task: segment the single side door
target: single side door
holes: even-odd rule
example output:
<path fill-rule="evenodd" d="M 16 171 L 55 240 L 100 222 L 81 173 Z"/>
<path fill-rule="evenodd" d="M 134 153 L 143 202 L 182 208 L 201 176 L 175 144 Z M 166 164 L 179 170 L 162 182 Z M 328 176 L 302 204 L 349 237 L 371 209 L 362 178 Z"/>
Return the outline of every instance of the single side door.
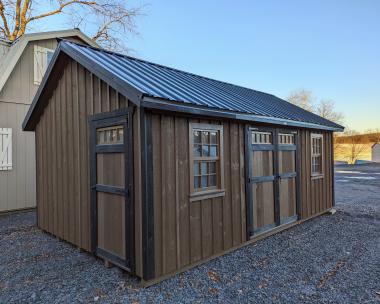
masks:
<path fill-rule="evenodd" d="M 134 259 L 134 242 L 133 189 L 132 185 L 133 179 L 133 166 L 131 120 L 131 114 L 129 110 L 120 110 L 115 112 L 96 114 L 90 118 L 91 140 L 91 199 L 92 247 L 93 253 L 102 258 L 133 273 Z"/>

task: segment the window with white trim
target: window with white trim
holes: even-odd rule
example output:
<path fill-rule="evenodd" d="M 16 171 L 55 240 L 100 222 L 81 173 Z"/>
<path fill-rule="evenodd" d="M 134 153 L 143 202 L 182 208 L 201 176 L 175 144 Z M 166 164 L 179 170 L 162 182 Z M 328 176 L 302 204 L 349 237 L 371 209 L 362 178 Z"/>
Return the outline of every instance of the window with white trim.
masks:
<path fill-rule="evenodd" d="M 0 128 L 0 171 L 3 171 L 12 170 L 12 129 L 10 128 Z"/>
<path fill-rule="evenodd" d="M 44 75 L 49 64 L 52 59 L 54 52 L 54 50 L 35 45 L 34 48 L 34 84 L 35 84 L 39 85 L 41 82 Z"/>
<path fill-rule="evenodd" d="M 312 176 L 321 176 L 323 173 L 323 165 L 322 167 L 323 161 L 323 135 L 321 134 L 316 134 L 312 133 L 311 136 L 311 172 Z"/>
<path fill-rule="evenodd" d="M 190 164 L 191 173 L 190 175 L 191 195 L 195 196 L 203 194 L 210 194 L 215 193 L 220 194 L 224 194 L 223 159 L 223 126 L 219 125 L 191 123 L 190 126 Z"/>

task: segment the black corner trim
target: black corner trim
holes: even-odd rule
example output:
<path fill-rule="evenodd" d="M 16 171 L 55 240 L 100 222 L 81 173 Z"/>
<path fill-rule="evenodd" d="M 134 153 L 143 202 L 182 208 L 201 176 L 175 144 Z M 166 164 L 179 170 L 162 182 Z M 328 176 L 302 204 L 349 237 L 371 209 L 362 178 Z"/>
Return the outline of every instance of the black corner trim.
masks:
<path fill-rule="evenodd" d="M 142 177 L 142 232 L 143 258 L 143 280 L 152 280 L 155 276 L 155 262 L 154 255 L 155 257 L 154 238 L 154 217 L 153 194 L 153 167 L 152 144 L 152 134 L 151 115 L 146 113 L 144 108 L 140 108 L 141 140 L 141 153 L 142 157 L 141 161 Z"/>

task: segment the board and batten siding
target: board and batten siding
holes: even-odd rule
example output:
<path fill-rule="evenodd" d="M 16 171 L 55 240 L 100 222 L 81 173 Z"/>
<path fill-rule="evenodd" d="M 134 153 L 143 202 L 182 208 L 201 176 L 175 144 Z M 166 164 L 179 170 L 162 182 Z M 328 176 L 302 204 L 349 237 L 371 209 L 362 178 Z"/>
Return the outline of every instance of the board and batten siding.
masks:
<path fill-rule="evenodd" d="M 35 130 L 37 151 L 37 178 L 38 226 L 42 229 L 87 251 L 91 251 L 90 210 L 90 191 L 89 128 L 88 119 L 89 115 L 116 110 L 122 108 L 128 107 L 129 103 L 127 99 L 76 62 L 66 57 L 66 62 L 60 78 L 55 86 L 47 89 L 52 90 L 52 94 Z M 141 220 L 140 199 L 141 191 L 139 182 L 135 182 L 135 223 L 136 273 L 141 276 L 142 270 L 141 251 Z M 136 109 L 133 120 L 133 126 L 135 142 L 135 180 L 140 180 L 139 147 L 139 111 Z"/>
<path fill-rule="evenodd" d="M 169 114 L 163 114 L 151 113 L 153 158 L 153 182 L 155 258 L 155 278 L 175 272 L 185 267 L 223 252 L 246 241 L 245 187 L 244 164 L 244 125 L 236 122 L 195 119 Z M 189 147 L 189 123 L 223 124 L 224 182 L 226 191 L 225 196 L 190 202 L 190 171 L 194 166 L 190 164 Z"/>
<path fill-rule="evenodd" d="M 300 149 L 301 161 L 301 170 L 300 174 L 301 186 L 301 206 L 300 210 L 302 219 L 306 219 L 323 212 L 333 207 L 333 158 L 332 151 L 333 143 L 332 132 L 327 132 L 304 130 L 300 130 L 301 150 Z M 323 134 L 323 153 L 322 164 L 323 176 L 315 178 L 311 176 L 311 133 Z"/>

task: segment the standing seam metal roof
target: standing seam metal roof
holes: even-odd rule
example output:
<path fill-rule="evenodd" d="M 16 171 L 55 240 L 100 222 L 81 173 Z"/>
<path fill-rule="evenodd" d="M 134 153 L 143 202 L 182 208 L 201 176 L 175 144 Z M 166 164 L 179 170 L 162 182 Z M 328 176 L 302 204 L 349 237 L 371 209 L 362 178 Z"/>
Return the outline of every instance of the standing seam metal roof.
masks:
<path fill-rule="evenodd" d="M 131 85 L 146 96 L 168 100 L 187 105 L 201 106 L 206 108 L 231 111 L 243 114 L 247 114 L 284 119 L 307 123 L 315 124 L 331 128 L 342 129 L 343 127 L 319 116 L 307 111 L 273 95 L 251 89 L 193 74 L 132 57 L 66 41 L 62 41 L 61 43 L 84 56 L 100 68 L 109 71 L 116 77 Z"/>

